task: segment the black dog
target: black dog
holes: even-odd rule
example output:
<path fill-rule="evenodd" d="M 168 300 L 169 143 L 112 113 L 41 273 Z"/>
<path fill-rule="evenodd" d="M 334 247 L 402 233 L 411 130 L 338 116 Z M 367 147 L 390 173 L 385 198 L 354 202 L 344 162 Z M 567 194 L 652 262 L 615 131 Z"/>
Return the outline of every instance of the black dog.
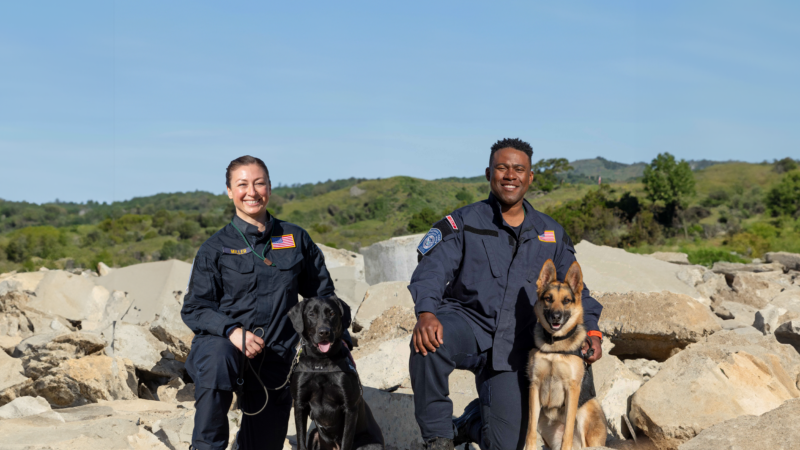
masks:
<path fill-rule="evenodd" d="M 384 440 L 380 429 L 362 395 L 360 381 L 350 358 L 349 352 L 342 341 L 342 334 L 350 323 L 350 308 L 335 296 L 326 298 L 309 298 L 297 304 L 287 313 L 302 341 L 301 355 L 292 375 L 290 388 L 294 403 L 298 450 L 384 450 Z M 317 427 L 309 433 L 307 443 L 304 438 L 309 414 Z"/>

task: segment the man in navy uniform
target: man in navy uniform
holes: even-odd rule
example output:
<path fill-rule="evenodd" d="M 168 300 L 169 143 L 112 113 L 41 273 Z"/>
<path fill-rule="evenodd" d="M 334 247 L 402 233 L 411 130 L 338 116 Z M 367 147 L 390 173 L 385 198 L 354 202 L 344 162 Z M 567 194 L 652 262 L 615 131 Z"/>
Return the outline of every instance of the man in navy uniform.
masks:
<path fill-rule="evenodd" d="M 562 281 L 575 256 L 575 250 L 569 236 L 555 220 L 533 208 L 524 198 L 533 178 L 531 159 L 533 151 L 529 144 L 518 139 L 503 139 L 492 146 L 486 177 L 492 189 L 488 199 L 458 209 L 435 224 L 418 246 L 419 264 L 412 277 L 409 289 L 414 300 L 417 320 L 412 339 L 412 352 L 409 365 L 415 405 L 415 415 L 427 448 L 431 450 L 450 450 L 462 443 L 475 442 L 483 449 L 523 449 L 527 425 L 529 384 L 525 368 L 529 351 L 534 347 L 532 332 L 536 319 L 532 309 L 537 297 L 536 280 L 545 261 L 551 258 L 557 267 L 558 279 Z M 449 397 L 448 378 L 454 369 L 471 370 L 475 375 L 479 398 L 469 404 L 460 419 L 452 420 L 452 403 Z M 602 356 L 598 322 L 602 307 L 584 286 L 582 297 L 588 346 L 594 351 L 585 360 L 591 364 Z"/>

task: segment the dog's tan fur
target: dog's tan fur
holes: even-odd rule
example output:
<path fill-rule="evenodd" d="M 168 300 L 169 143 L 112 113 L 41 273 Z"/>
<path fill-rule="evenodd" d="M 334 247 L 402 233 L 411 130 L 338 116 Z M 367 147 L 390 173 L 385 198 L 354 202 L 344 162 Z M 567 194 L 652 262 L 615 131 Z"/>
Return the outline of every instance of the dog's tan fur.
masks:
<path fill-rule="evenodd" d="M 582 273 L 577 261 L 572 264 L 563 283 L 556 280 L 556 267 L 550 259 L 543 265 L 537 282 L 538 300 L 534 308 L 538 321 L 534 333 L 536 347 L 529 354 L 528 375 L 531 381 L 529 396 L 529 421 L 524 450 L 535 450 L 538 428 L 546 445 L 551 449 L 569 450 L 606 445 L 606 419 L 597 399 L 591 399 L 578 409 L 581 383 L 584 375 L 584 363 L 579 356 L 551 352 L 568 352 L 580 349 L 586 338 L 586 332 L 583 326 L 583 314 L 581 295 L 583 288 Z M 550 310 L 560 310 L 571 315 L 555 332 L 545 317 L 545 306 Z M 559 337 L 567 336 L 575 328 L 575 333 L 569 338 L 549 344 L 546 333 Z"/>

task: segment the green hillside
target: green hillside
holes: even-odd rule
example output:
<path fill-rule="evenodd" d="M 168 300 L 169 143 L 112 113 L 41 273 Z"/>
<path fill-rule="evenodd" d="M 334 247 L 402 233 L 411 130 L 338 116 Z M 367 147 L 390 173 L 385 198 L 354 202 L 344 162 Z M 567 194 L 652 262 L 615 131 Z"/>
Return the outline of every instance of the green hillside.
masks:
<path fill-rule="evenodd" d="M 800 252 L 800 211 L 793 202 L 800 202 L 800 188 L 792 184 L 795 174 L 800 181 L 800 169 L 769 163 L 696 164 L 704 169 L 693 171 L 697 190 L 676 218 L 665 217 L 663 205 L 650 203 L 642 183 L 640 165 L 627 165 L 596 158 L 571 163 L 577 173 L 601 173 L 603 184 L 570 181 L 568 176 L 550 192 L 530 191 L 527 199 L 537 208 L 553 216 L 565 226 L 575 242 L 589 238 L 593 243 L 622 247 L 632 251 L 679 250 L 703 256 L 703 261 L 760 257 L 765 251 L 782 250 Z M 199 191 L 142 197 L 112 204 L 55 202 L 41 205 L 0 200 L 0 272 L 15 270 L 35 270 L 42 266 L 54 268 L 94 267 L 99 260 L 117 266 L 170 258 L 190 260 L 201 243 L 228 222 L 234 210 L 228 197 Z M 448 178 L 430 181 L 401 176 L 387 179 L 349 179 L 274 188 L 269 207 L 273 215 L 305 227 L 317 243 L 354 250 L 394 236 L 423 232 L 434 222 L 457 207 L 486 198 L 490 189 L 484 177 Z M 770 208 L 773 203 L 783 205 L 779 211 Z"/>

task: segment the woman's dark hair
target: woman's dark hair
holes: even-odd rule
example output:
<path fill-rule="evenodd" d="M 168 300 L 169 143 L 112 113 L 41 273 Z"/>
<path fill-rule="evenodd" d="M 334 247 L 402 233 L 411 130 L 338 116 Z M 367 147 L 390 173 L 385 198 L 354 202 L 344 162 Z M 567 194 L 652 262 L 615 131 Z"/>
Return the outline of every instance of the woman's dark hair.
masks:
<path fill-rule="evenodd" d="M 231 186 L 231 175 L 233 171 L 242 166 L 245 166 L 255 164 L 261 167 L 265 172 L 269 182 L 269 172 L 267 167 L 265 163 L 260 159 L 256 157 L 246 155 L 235 159 L 231 162 L 227 168 L 226 175 L 226 185 L 229 189 Z"/>

